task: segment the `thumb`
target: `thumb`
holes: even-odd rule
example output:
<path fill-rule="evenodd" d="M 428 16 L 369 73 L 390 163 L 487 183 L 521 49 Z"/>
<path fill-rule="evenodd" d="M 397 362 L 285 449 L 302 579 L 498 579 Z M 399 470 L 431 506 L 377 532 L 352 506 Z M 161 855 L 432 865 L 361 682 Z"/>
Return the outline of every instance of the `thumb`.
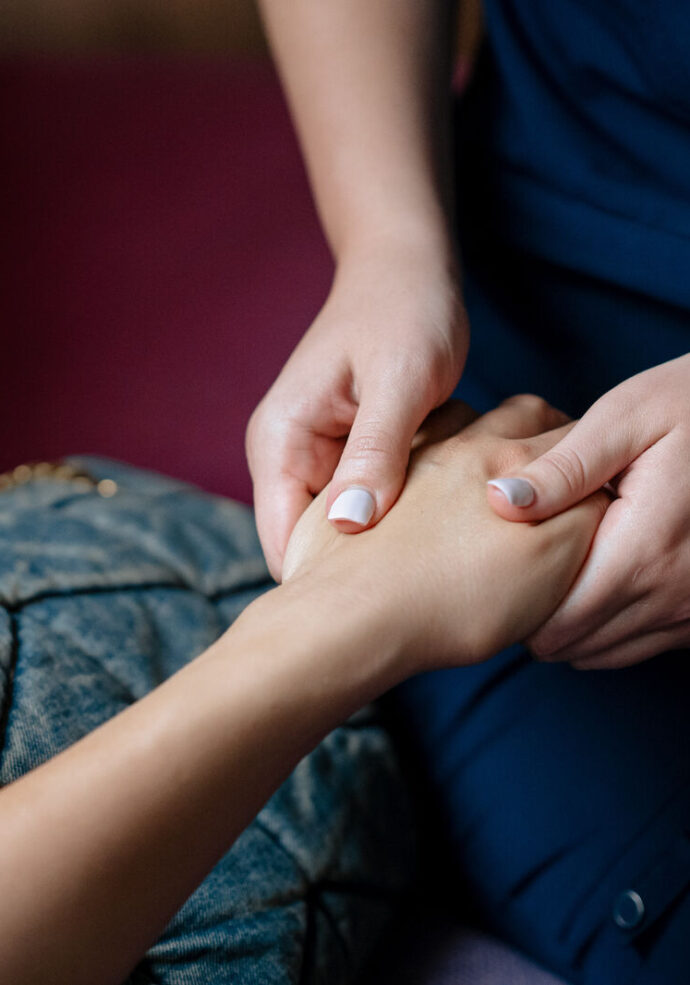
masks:
<path fill-rule="evenodd" d="M 596 491 L 627 467 L 649 443 L 648 435 L 637 432 L 629 417 L 615 413 L 615 407 L 604 397 L 595 403 L 558 443 L 533 461 L 511 474 L 488 480 L 488 500 L 494 511 L 509 520 L 536 521 L 550 517 L 567 509 Z"/>
<path fill-rule="evenodd" d="M 375 398 L 368 399 L 365 391 L 338 466 L 331 481 L 326 504 L 328 518 L 341 532 L 356 533 L 378 522 L 395 502 L 404 484 L 412 440 L 421 423 L 432 408 L 420 399 L 415 400 L 398 388 L 384 396 L 378 391 Z"/>

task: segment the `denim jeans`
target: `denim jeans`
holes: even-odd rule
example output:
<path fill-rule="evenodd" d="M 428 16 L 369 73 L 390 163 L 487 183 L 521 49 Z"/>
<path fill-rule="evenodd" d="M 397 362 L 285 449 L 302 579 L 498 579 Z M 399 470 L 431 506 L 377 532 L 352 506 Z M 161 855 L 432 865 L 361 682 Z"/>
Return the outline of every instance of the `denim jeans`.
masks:
<path fill-rule="evenodd" d="M 143 696 L 211 644 L 247 604 L 271 586 L 249 509 L 174 480 L 99 458 L 72 459 L 98 479 L 112 477 L 119 491 L 105 499 L 92 487 L 83 491 L 68 481 L 46 478 L 0 493 L 0 784 L 7 784 L 55 754 Z M 333 731 L 297 768 L 186 902 L 131 975 L 129 985 L 179 985 L 349 983 L 355 979 L 410 875 L 414 853 L 410 806 L 391 742 L 374 709 L 370 706 Z"/>

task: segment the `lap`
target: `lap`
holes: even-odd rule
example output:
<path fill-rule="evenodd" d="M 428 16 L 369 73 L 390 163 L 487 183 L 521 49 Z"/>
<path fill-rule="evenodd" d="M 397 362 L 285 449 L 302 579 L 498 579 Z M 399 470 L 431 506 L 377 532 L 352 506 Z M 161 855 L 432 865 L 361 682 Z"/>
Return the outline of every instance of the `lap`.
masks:
<path fill-rule="evenodd" d="M 518 646 L 481 666 L 425 675 L 403 685 L 393 697 L 425 767 L 456 864 L 468 882 L 468 891 L 488 925 L 568 979 L 593 985 L 684 983 L 690 963 L 690 860 L 686 832 L 690 830 L 690 717 L 687 713 L 690 653 L 666 654 L 639 666 L 612 672 L 578 672 L 566 665 L 540 665 Z M 690 314 L 480 239 L 465 245 L 466 300 L 473 329 L 473 343 L 466 373 L 456 394 L 484 411 L 515 391 L 534 391 L 572 414 L 581 414 L 600 394 L 628 376 L 688 350 Z M 621 928 L 614 920 L 615 907 L 627 905 L 623 894 L 632 889 L 643 899 L 644 918 L 633 927 Z"/>
<path fill-rule="evenodd" d="M 567 665 L 538 664 L 521 648 L 515 648 L 480 666 L 430 674 L 403 685 L 394 697 L 421 752 L 457 867 L 463 871 L 472 900 L 489 926 L 567 978 L 605 985 L 607 981 L 627 982 L 628 965 L 635 973 L 644 956 L 651 964 L 673 940 L 673 911 L 690 886 L 690 861 L 686 832 L 690 827 L 690 719 L 687 714 L 690 653 L 674 653 L 623 671 L 578 673 Z M 621 928 L 613 917 L 622 895 L 632 889 L 641 896 L 646 914 L 638 926 Z M 690 955 L 690 924 L 686 924 L 676 968 L 686 968 Z M 598 977 L 601 963 L 619 962 L 617 978 Z M 677 919 L 687 920 L 686 909 L 679 908 Z M 655 932 L 660 939 L 649 947 Z"/>

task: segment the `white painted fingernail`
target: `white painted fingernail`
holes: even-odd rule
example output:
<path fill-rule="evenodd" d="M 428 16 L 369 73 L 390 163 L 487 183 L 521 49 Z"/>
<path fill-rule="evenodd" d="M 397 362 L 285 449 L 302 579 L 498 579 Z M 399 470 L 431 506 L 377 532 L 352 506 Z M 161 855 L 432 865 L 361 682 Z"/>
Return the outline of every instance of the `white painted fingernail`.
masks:
<path fill-rule="evenodd" d="M 375 501 L 372 495 L 364 488 L 352 487 L 343 491 L 336 499 L 332 505 L 328 515 L 328 520 L 346 520 L 363 526 L 369 523 L 375 509 Z"/>
<path fill-rule="evenodd" d="M 519 478 L 502 478 L 498 479 L 489 480 L 488 485 L 498 489 L 505 497 L 512 506 L 525 507 L 532 504 L 536 496 L 535 490 L 527 480 Z"/>

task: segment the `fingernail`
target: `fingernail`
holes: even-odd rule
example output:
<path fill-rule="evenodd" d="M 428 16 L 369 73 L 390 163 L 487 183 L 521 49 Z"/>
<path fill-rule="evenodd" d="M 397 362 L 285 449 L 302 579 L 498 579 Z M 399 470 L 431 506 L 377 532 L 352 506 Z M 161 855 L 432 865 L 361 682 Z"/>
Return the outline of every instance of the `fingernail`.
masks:
<path fill-rule="evenodd" d="M 356 487 L 352 487 L 343 491 L 334 501 L 328 514 L 328 520 L 346 520 L 363 526 L 369 523 L 375 509 L 375 501 L 372 495 L 367 490 Z"/>
<path fill-rule="evenodd" d="M 525 507 L 532 504 L 536 496 L 535 490 L 527 480 L 519 478 L 503 478 L 490 480 L 487 484 L 497 489 L 502 493 L 510 504 L 519 507 Z"/>

